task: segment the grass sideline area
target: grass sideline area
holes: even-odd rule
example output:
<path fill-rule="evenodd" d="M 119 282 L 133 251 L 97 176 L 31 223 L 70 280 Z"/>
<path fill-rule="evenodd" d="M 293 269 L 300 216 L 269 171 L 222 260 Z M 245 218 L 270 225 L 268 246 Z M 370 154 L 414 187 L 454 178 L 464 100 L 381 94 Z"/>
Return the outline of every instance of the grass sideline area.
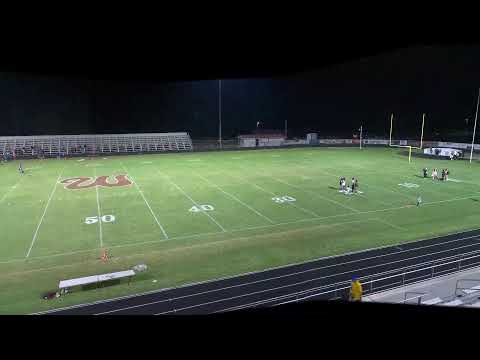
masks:
<path fill-rule="evenodd" d="M 18 160 L 0 166 L 0 314 L 23 314 L 234 275 L 343 253 L 396 244 L 479 227 L 480 181 L 477 176 L 479 163 L 419 158 L 415 156 L 410 164 L 400 149 L 367 147 L 361 150 L 357 148 L 310 148 L 98 157 L 93 159 L 43 160 L 21 161 L 26 174 L 18 174 Z M 129 269 L 140 263 L 148 264 L 148 271 L 137 275 L 131 282 L 97 289 L 74 292 L 53 300 L 42 300 L 41 295 L 57 288 L 59 280 Z M 352 177 L 358 178 L 360 193 L 349 196 L 338 191 L 339 176 L 346 176 L 348 186 Z M 436 181 L 420 176 L 423 167 L 450 170 L 449 182 Z M 102 249 L 108 249 L 112 257 L 106 264 L 100 260 Z M 420 207 L 414 206 L 419 193 L 424 201 Z"/>

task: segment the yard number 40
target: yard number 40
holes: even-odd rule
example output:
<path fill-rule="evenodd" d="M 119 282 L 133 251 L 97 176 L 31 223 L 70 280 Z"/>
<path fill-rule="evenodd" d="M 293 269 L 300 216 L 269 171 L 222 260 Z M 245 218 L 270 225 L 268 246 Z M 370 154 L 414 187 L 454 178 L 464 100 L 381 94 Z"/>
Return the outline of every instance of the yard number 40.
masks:
<path fill-rule="evenodd" d="M 191 212 L 197 212 L 206 211 L 210 211 L 214 210 L 214 207 L 211 205 L 206 204 L 206 205 L 193 206 L 193 207 L 188 210 Z"/>

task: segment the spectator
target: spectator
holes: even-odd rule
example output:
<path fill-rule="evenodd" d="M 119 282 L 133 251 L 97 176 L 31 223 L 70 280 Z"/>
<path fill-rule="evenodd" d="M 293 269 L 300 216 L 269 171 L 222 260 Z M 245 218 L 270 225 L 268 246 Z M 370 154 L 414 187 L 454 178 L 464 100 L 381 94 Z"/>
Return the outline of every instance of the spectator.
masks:
<path fill-rule="evenodd" d="M 359 302 L 362 300 L 362 296 L 363 292 L 362 286 L 359 280 L 356 276 L 352 276 L 352 282 L 349 296 L 349 300 L 352 301 Z"/>

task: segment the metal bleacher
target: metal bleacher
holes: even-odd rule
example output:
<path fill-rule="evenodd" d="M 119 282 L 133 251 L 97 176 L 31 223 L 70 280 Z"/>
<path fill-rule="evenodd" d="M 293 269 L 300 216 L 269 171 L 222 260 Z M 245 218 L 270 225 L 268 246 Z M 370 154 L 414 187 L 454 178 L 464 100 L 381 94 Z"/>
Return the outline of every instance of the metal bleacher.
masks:
<path fill-rule="evenodd" d="M 435 305 L 457 307 L 467 307 L 480 308 L 480 285 L 473 285 L 476 284 L 480 284 L 480 279 L 469 279 L 461 278 L 456 281 L 455 291 L 450 294 L 438 295 L 438 291 L 432 290 L 432 293 L 426 292 L 417 292 L 409 291 L 404 293 L 404 300 L 400 301 L 394 301 L 397 303 L 408 303 L 412 304 L 415 303 L 421 305 Z M 432 295 L 434 291 L 436 294 Z"/>
<path fill-rule="evenodd" d="M 136 153 L 155 152 L 178 151 L 191 151 L 193 148 L 191 138 L 187 132 L 177 132 L 175 133 L 122 134 L 86 135 L 66 135 L 44 136 L 22 136 L 0 137 L 0 155 L 11 154 L 15 151 L 16 156 L 35 156 L 42 155 L 46 157 L 55 157 L 61 155 L 69 156 L 82 155 L 93 155 L 119 153 Z"/>

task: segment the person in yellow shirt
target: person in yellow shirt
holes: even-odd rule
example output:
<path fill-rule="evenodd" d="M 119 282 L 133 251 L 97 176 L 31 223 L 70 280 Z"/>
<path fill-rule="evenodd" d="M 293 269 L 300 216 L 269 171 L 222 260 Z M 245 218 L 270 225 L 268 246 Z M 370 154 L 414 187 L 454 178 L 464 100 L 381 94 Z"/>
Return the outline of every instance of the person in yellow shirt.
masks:
<path fill-rule="evenodd" d="M 349 296 L 349 300 L 352 301 L 361 301 L 363 291 L 362 286 L 360 282 L 356 276 L 355 276 L 353 277 L 352 278 L 352 282 Z"/>

